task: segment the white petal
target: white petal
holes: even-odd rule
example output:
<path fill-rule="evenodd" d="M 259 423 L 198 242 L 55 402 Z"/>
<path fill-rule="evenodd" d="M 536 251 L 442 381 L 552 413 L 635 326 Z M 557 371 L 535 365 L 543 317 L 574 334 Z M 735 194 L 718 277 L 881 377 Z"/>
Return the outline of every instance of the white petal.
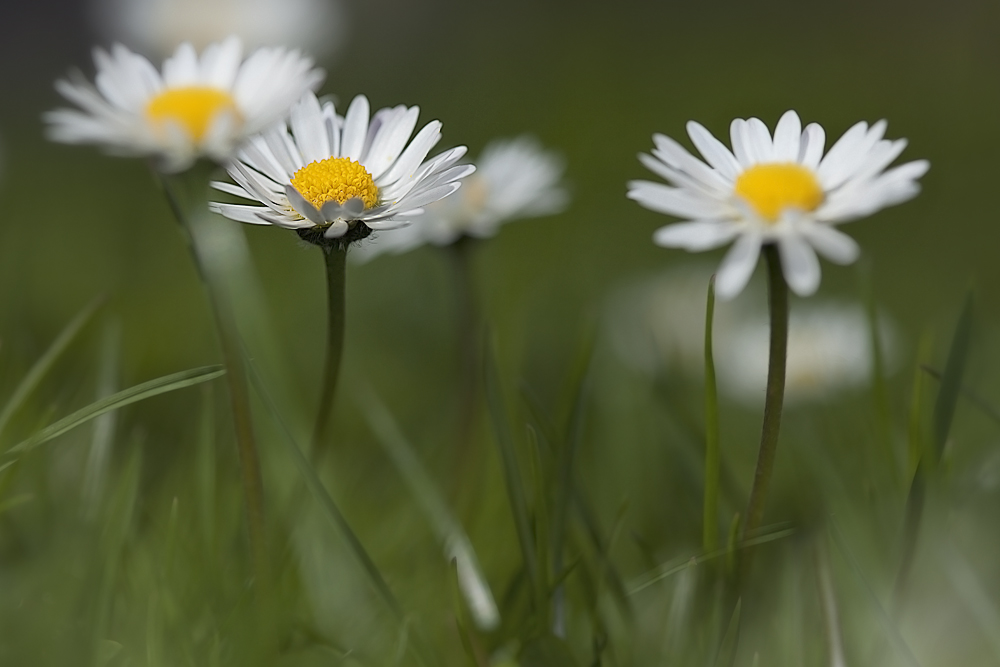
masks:
<path fill-rule="evenodd" d="M 778 162 L 797 162 L 799 155 L 802 128 L 800 119 L 796 112 L 789 109 L 779 120 L 775 130 L 773 144 L 774 160 Z"/>
<path fill-rule="evenodd" d="M 360 158 L 366 139 L 370 112 L 368 100 L 364 95 L 357 95 L 350 105 L 346 114 L 341 144 L 341 155 L 355 161 Z"/>
<path fill-rule="evenodd" d="M 370 149 L 365 156 L 364 165 L 374 178 L 378 178 L 384 174 L 400 156 L 415 127 L 419 113 L 419 107 L 414 106 L 394 118 L 392 123 L 383 127 L 374 140 Z"/>
<path fill-rule="evenodd" d="M 673 139 L 661 134 L 654 134 L 653 138 L 656 147 L 653 151 L 654 155 L 663 160 L 666 164 L 682 171 L 701 182 L 708 187 L 721 193 L 731 191 L 732 183 L 724 178 L 721 174 L 693 156 L 683 147 Z"/>
<path fill-rule="evenodd" d="M 308 163 L 323 160 L 331 156 L 329 141 L 319 101 L 312 92 L 307 92 L 301 100 L 292 107 L 290 118 L 292 131 L 297 145 L 304 159 Z"/>
<path fill-rule="evenodd" d="M 339 238 L 345 235 L 349 231 L 350 227 L 347 223 L 341 220 L 334 222 L 328 227 L 324 233 L 324 238 Z"/>
<path fill-rule="evenodd" d="M 730 128 L 730 137 L 734 155 L 743 168 L 749 167 L 753 165 L 755 161 L 752 157 L 748 144 L 748 133 L 745 120 L 737 118 L 732 121 Z"/>
<path fill-rule="evenodd" d="M 846 265 L 853 263 L 860 254 L 860 248 L 854 239 L 831 226 L 824 223 L 811 223 L 803 226 L 801 232 L 814 249 L 830 261 L 837 264 Z"/>
<path fill-rule="evenodd" d="M 742 170 L 741 165 L 727 147 L 710 133 L 705 127 L 691 120 L 687 125 L 688 134 L 696 147 L 709 164 L 730 180 L 735 180 Z"/>
<path fill-rule="evenodd" d="M 818 124 L 812 123 L 807 125 L 802 134 L 800 145 L 800 153 L 797 161 L 802 165 L 814 171 L 817 169 L 821 160 L 825 143 L 825 130 Z"/>
<path fill-rule="evenodd" d="M 689 218 L 709 219 L 726 217 L 729 210 L 725 204 L 700 195 L 696 192 L 677 188 L 672 188 L 662 184 L 646 181 L 630 181 L 627 197 L 636 201 L 645 207 L 658 212 Z"/>
<path fill-rule="evenodd" d="M 210 202 L 209 209 L 214 212 L 236 221 L 252 224 L 263 225 L 269 224 L 266 220 L 262 219 L 258 214 L 270 211 L 266 207 L 243 205 L 238 205 Z"/>
<path fill-rule="evenodd" d="M 813 249 L 806 241 L 795 233 L 779 238 L 777 242 L 784 277 L 792 291 L 801 296 L 808 296 L 814 293 L 819 286 L 821 273 L 818 259 Z"/>
<path fill-rule="evenodd" d="M 754 118 L 750 118 L 747 122 L 746 126 L 747 140 L 750 150 L 749 152 L 756 162 L 774 162 L 774 149 L 772 140 L 768 128 L 760 119 Z"/>
<path fill-rule="evenodd" d="M 300 214 L 316 225 L 320 225 L 326 222 L 320 212 L 309 202 L 292 186 L 289 184 L 284 187 L 285 193 L 292 207 Z"/>
<path fill-rule="evenodd" d="M 689 221 L 670 225 L 662 227 L 654 233 L 653 239 L 656 244 L 665 247 L 682 248 L 692 252 L 707 250 L 721 246 L 730 241 L 738 234 L 739 224 L 728 221 Z"/>
<path fill-rule="evenodd" d="M 761 246 L 761 236 L 756 233 L 746 233 L 737 239 L 724 258 L 717 274 L 716 283 L 716 293 L 720 300 L 728 300 L 738 295 L 747 284 L 756 266 Z"/>

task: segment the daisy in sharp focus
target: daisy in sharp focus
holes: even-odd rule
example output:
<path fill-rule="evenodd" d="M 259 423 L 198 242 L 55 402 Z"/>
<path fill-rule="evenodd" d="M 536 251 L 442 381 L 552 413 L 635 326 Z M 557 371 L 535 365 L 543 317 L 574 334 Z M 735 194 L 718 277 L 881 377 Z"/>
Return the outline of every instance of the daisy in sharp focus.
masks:
<path fill-rule="evenodd" d="M 462 189 L 453 196 L 427 206 L 423 215 L 414 220 L 413 224 L 390 234 L 372 238 L 360 247 L 354 256 L 365 261 L 383 253 L 403 253 L 425 244 L 447 246 L 464 237 L 487 238 L 494 236 L 503 224 L 514 220 L 555 214 L 563 210 L 570 197 L 560 182 L 564 171 L 564 162 L 557 153 L 545 149 L 534 139 L 526 135 L 512 139 L 496 140 L 488 144 L 475 162 L 476 172 L 464 181 Z"/>
<path fill-rule="evenodd" d="M 343 118 L 336 113 L 332 101 L 321 104 L 314 94 L 308 93 L 293 107 L 289 123 L 281 123 L 247 143 L 227 170 L 237 185 L 219 182 L 211 184 L 219 190 L 263 205 L 211 204 L 212 210 L 234 220 L 252 224 L 269 224 L 296 230 L 304 239 L 324 246 L 331 243 L 347 244 L 365 237 L 373 230 L 392 229 L 407 225 L 412 218 L 424 212 L 422 207 L 445 197 L 459 189 L 461 179 L 476 170 L 472 165 L 454 165 L 465 154 L 465 147 L 455 147 L 425 162 L 426 155 L 441 139 L 441 122 L 432 120 L 411 139 L 420 108 L 401 106 L 381 109 L 371 117 L 367 98 L 362 95 L 355 97 Z"/>
<path fill-rule="evenodd" d="M 909 200 L 919 192 L 917 180 L 930 168 L 927 160 L 918 160 L 885 170 L 904 151 L 906 140 L 883 140 L 887 122 L 880 121 L 871 126 L 862 121 L 853 126 L 824 154 L 825 130 L 815 122 L 803 128 L 794 110 L 783 114 L 772 136 L 765 124 L 757 118 L 733 120 L 731 130 L 732 151 L 696 121 L 686 125 L 690 138 L 707 162 L 697 159 L 673 139 L 656 133 L 652 155 L 639 155 L 643 164 L 672 185 L 640 180 L 629 182 L 628 197 L 652 210 L 680 217 L 686 221 L 662 227 L 653 236 L 658 245 L 702 252 L 734 241 L 718 272 L 716 287 L 719 298 L 732 298 L 743 289 L 754 270 L 763 244 L 776 244 L 784 275 L 790 288 L 799 295 L 813 294 L 821 281 L 817 252 L 837 264 L 850 264 L 860 253 L 854 240 L 837 229 L 835 225 L 869 215 L 882 208 Z"/>
<path fill-rule="evenodd" d="M 99 144 L 113 152 L 157 157 L 159 168 L 167 172 L 183 171 L 201 156 L 218 161 L 226 161 L 249 135 L 257 133 L 281 120 L 304 93 L 319 86 L 325 74 L 313 66 L 313 61 L 294 50 L 279 48 L 260 48 L 244 60 L 240 39 L 233 37 L 207 47 L 199 56 L 191 45 L 185 42 L 163 63 L 162 74 L 145 58 L 118 44 L 109 52 L 97 48 L 93 54 L 97 68 L 94 86 L 79 75 L 56 83 L 57 90 L 81 109 L 61 109 L 45 114 L 49 135 L 55 141 L 77 144 Z"/>

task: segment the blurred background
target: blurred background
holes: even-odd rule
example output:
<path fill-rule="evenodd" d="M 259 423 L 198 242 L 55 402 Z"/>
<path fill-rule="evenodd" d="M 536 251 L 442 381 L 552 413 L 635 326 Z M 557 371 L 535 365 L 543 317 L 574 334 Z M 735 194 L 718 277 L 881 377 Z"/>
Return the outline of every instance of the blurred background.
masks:
<path fill-rule="evenodd" d="M 650 234 L 668 220 L 624 198 L 626 180 L 650 177 L 635 158 L 659 131 L 685 143 L 684 122 L 695 118 L 727 142 L 730 119 L 757 115 L 771 127 L 787 108 L 825 127 L 829 143 L 858 120 L 889 119 L 888 137 L 910 139 L 902 159 L 930 159 L 919 198 L 845 227 L 865 251 L 858 267 L 823 266 L 823 286 L 811 302 L 877 306 L 885 351 L 886 402 L 879 403 L 869 374 L 789 405 L 766 523 L 791 534 L 760 549 L 733 664 L 995 665 L 1000 652 L 1000 533 L 1000 430 L 984 410 L 960 401 L 943 464 L 931 481 L 905 596 L 898 583 L 908 553 L 904 521 L 915 446 L 928 430 L 938 385 L 918 364 L 942 369 L 967 291 L 974 291 L 975 317 L 965 383 L 985 405 L 1000 405 L 1000 382 L 994 343 L 1000 320 L 999 230 L 994 211 L 1000 131 L 1000 4 L 989 2 L 623 2 L 288 1 L 209 2 L 11 0 L 0 8 L 0 396 L 8 396 L 68 321 L 99 296 L 107 301 L 3 435 L 4 449 L 99 395 L 102 380 L 118 388 L 219 360 L 207 303 L 182 239 L 146 163 L 45 141 L 40 113 L 64 105 L 51 84 L 75 68 L 93 76 L 92 47 L 121 41 L 158 63 L 181 38 L 203 43 L 237 30 L 249 45 L 281 43 L 311 52 L 328 72 L 322 91 L 343 103 L 364 92 L 376 107 L 417 103 L 424 121 L 443 121 L 443 148 L 465 144 L 473 157 L 492 139 L 529 133 L 564 156 L 571 203 L 562 214 L 512 223 L 473 250 L 471 283 L 496 350 L 497 367 L 526 480 L 534 467 L 527 427 L 549 419 L 562 434 L 586 366 L 583 424 L 573 474 L 595 522 L 573 519 L 574 541 L 596 526 L 602 547 L 570 546 L 566 646 L 576 664 L 647 665 L 689 660 L 711 664 L 730 618 L 699 574 L 686 571 L 630 595 L 646 573 L 700 554 L 703 416 L 699 342 L 622 355 L 621 333 L 669 328 L 658 340 L 700 339 L 707 277 L 723 251 L 697 256 L 655 247 Z M 102 664 L 235 664 L 246 574 L 236 461 L 221 387 L 169 393 L 118 412 L 92 516 L 80 508 L 96 431 L 83 427 L 19 464 L 3 486 L 0 539 L 0 661 L 6 664 Z M 364 418 L 369 391 L 380 396 L 469 535 L 501 611 L 501 629 L 476 631 L 473 653 L 481 664 L 546 664 L 526 650 L 520 555 L 487 410 L 479 405 L 467 458 L 455 455 L 460 406 L 455 274 L 445 251 L 426 247 L 349 266 L 346 352 L 332 447 L 317 470 L 442 665 L 468 664 L 440 543 Z M 263 410 L 258 418 L 287 620 L 286 664 L 389 664 L 402 640 L 344 543 L 302 489 Z M 243 331 L 286 415 L 303 435 L 316 408 L 326 317 L 320 252 L 278 228 L 244 227 L 220 217 L 246 282 L 237 290 Z M 763 396 L 722 389 L 722 448 L 726 469 L 719 531 L 742 509 L 751 480 Z M 756 318 L 766 313 L 762 279 L 730 306 Z M 683 300 L 655 296 L 690 268 Z M 537 528 L 548 490 L 528 483 Z M 210 475 L 212 510 L 201 504 L 200 474 Z M 116 516 L 122 528 L 111 559 L 106 544 Z M 830 631 L 829 600 L 840 606 L 839 632 Z M 830 646 L 838 633 L 844 648 L 839 664 Z"/>

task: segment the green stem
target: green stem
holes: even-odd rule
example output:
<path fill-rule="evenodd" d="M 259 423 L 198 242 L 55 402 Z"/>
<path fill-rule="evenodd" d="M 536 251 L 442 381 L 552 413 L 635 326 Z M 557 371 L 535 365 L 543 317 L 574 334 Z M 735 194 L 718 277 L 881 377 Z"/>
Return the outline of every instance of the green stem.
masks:
<path fill-rule="evenodd" d="M 207 294 L 222 353 L 239 457 L 246 507 L 251 554 L 258 594 L 263 598 L 269 597 L 271 581 L 265 525 L 264 494 L 260 462 L 254 434 L 246 374 L 235 317 L 223 283 L 223 278 L 215 268 L 210 250 L 200 243 L 197 225 L 206 222 L 202 219 L 209 215 L 206 204 L 208 176 L 214 166 L 200 163 L 186 172 L 176 175 L 160 175 L 161 182 L 177 220 L 187 240 L 197 269 Z M 227 224 L 219 219 L 218 224 Z"/>
<path fill-rule="evenodd" d="M 706 310 L 704 349 L 705 377 L 705 439 L 706 443 L 705 458 L 705 473 L 703 515 L 703 547 L 705 554 L 718 550 L 718 500 L 720 480 L 720 465 L 718 403 L 713 348 L 713 330 L 715 291 L 715 276 L 709 282 Z"/>
<path fill-rule="evenodd" d="M 463 487 L 467 488 L 476 460 L 472 439 L 480 397 L 480 321 L 473 281 L 472 256 L 477 241 L 469 237 L 463 237 L 446 249 L 454 270 L 453 274 L 456 302 L 456 334 L 459 356 L 458 398 L 457 447 L 454 463 L 454 497 L 457 502 Z"/>
<path fill-rule="evenodd" d="M 312 451 L 315 456 L 325 439 L 333 409 L 342 358 L 345 328 L 345 306 L 346 264 L 347 246 L 338 244 L 320 246 L 324 254 L 327 281 L 328 317 L 326 357 L 324 366 L 322 387 L 313 434 Z"/>
<path fill-rule="evenodd" d="M 768 374 L 761 438 L 757 464 L 742 535 L 742 541 L 752 538 L 761 524 L 768 489 L 773 470 L 779 433 L 785 383 L 788 333 L 788 288 L 782 272 L 777 246 L 771 244 L 764 247 L 763 252 L 767 263 L 770 319 L 770 340 Z"/>

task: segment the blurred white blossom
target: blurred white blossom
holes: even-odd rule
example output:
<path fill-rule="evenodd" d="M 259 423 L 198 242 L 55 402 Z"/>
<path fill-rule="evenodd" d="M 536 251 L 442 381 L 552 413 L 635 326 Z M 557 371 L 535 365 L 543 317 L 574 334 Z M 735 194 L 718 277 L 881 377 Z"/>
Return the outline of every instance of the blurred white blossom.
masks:
<path fill-rule="evenodd" d="M 713 271 L 707 266 L 678 268 L 620 290 L 612 299 L 608 316 L 609 332 L 614 349 L 627 364 L 645 373 L 678 373 L 697 378 L 703 373 L 704 323 L 708 282 Z M 786 400 L 790 403 L 821 399 L 842 390 L 868 385 L 873 367 L 871 333 L 866 309 L 859 303 L 840 301 L 819 301 L 798 304 L 790 317 L 786 387 Z M 714 341 L 716 372 L 721 392 L 741 402 L 756 404 L 763 400 L 766 384 L 769 341 L 769 324 L 765 301 L 748 294 L 733 301 L 716 301 Z M 879 318 L 879 334 L 885 359 L 892 363 L 897 345 L 895 329 L 885 316 Z"/>
<path fill-rule="evenodd" d="M 558 154 L 545 149 L 534 139 L 523 136 L 512 139 L 496 140 L 487 145 L 475 163 L 477 171 L 465 180 L 461 189 L 453 196 L 426 206 L 424 215 L 414 219 L 411 225 L 389 234 L 371 238 L 355 250 L 356 259 L 367 260 L 383 253 L 403 253 L 425 244 L 448 245 L 463 237 L 486 238 L 494 236 L 503 224 L 514 220 L 555 214 L 563 210 L 570 197 L 560 182 L 564 171 L 563 161 Z"/>
<path fill-rule="evenodd" d="M 90 0 L 93 18 L 102 34 L 110 41 L 120 41 L 151 57 L 161 58 L 171 54 L 180 42 L 189 42 L 199 49 L 234 34 L 240 37 L 249 49 L 264 46 L 284 46 L 298 48 L 320 58 L 328 57 L 342 44 L 346 33 L 345 12 L 340 0 Z"/>

